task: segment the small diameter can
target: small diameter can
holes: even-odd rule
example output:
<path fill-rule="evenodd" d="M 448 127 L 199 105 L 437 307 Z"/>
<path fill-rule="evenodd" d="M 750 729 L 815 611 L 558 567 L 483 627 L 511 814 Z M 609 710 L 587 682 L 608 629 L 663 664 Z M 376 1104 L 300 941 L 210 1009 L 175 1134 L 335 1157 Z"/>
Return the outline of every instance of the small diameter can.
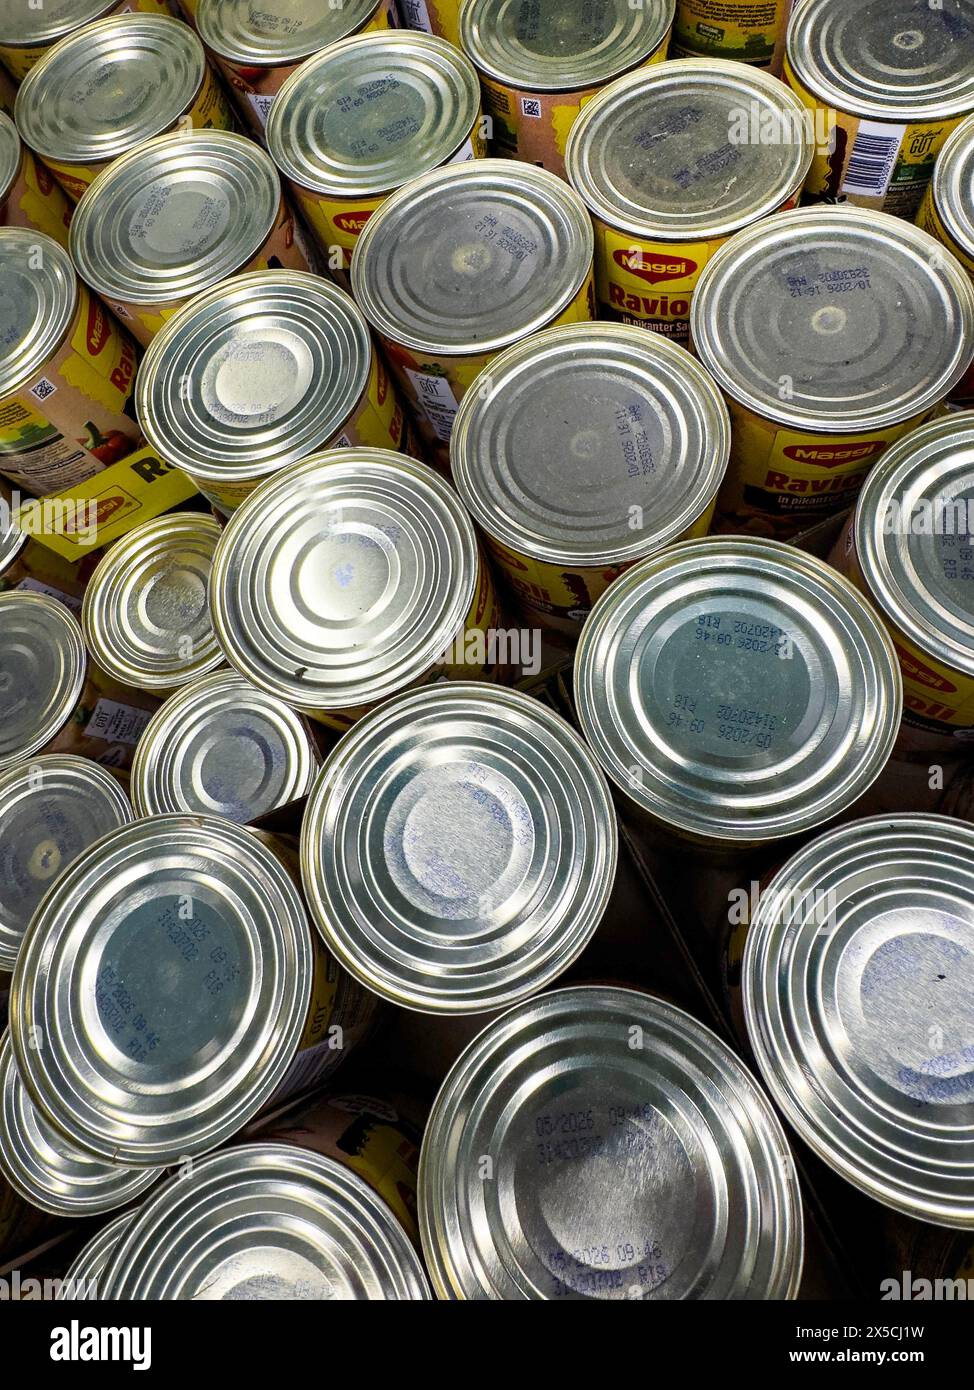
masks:
<path fill-rule="evenodd" d="M 865 208 L 814 208 L 785 212 L 737 234 L 715 254 L 702 273 L 691 310 L 694 350 L 728 398 L 732 423 L 731 463 L 717 503 L 717 523 L 720 528 L 787 537 L 850 504 L 883 450 L 925 418 L 963 376 L 974 356 L 974 287 L 958 262 L 925 232 L 901 219 Z"/>
<path fill-rule="evenodd" d="M 568 133 L 583 107 L 608 83 L 636 67 L 664 60 L 674 14 L 674 0 L 641 0 L 637 6 L 626 0 L 606 0 L 595 6 L 588 0 L 559 0 L 558 5 L 544 5 L 532 0 L 468 0 L 460 13 L 460 42 L 480 73 L 486 110 L 492 124 L 491 152 L 543 167 L 563 177 Z"/>
<path fill-rule="evenodd" d="M 788 22 L 795 0 L 763 0 L 755 5 L 752 0 L 677 0 L 669 56 L 673 59 L 691 57 L 714 58 L 741 62 L 765 68 L 775 75 L 781 75 Z"/>
<path fill-rule="evenodd" d="M 137 413 L 147 438 L 166 461 L 184 470 L 218 511 L 230 515 L 270 474 L 327 446 L 399 447 L 405 415 L 360 310 L 342 290 L 319 276 L 299 271 L 272 270 L 239 276 L 197 296 L 172 317 L 151 343 L 139 374 L 136 393 Z"/>
<path fill-rule="evenodd" d="M 25 0 L 3 0 L 0 10 L 0 61 L 17 83 L 21 82 L 34 65 L 59 41 L 88 27 L 96 20 L 133 11 L 140 13 L 170 15 L 173 8 L 164 0 L 43 0 L 43 4 L 30 4 Z"/>
<path fill-rule="evenodd" d="M 398 0 L 399 17 L 403 26 L 410 29 L 438 35 L 459 48 L 460 42 L 459 14 L 464 0 Z"/>
<path fill-rule="evenodd" d="M 803 1256 L 802 1207 L 796 1171 L 782 1128 L 759 1085 L 726 1044 L 689 1014 L 651 995 L 607 986 L 559 989 L 518 1005 L 490 1024 L 457 1060 L 438 1094 L 425 1135 L 420 1164 L 420 1223 L 424 1252 L 436 1294 L 442 1300 L 767 1300 L 796 1298 Z M 484 1181 L 484 1163 L 491 1164 L 496 1181 Z"/>
<path fill-rule="evenodd" d="M 234 95 L 239 111 L 252 131 L 261 136 L 279 90 L 296 68 L 331 44 L 359 33 L 397 27 L 397 17 L 394 0 L 343 0 L 339 5 L 322 0 L 262 0 L 259 7 L 247 0 L 196 0 L 194 24 L 206 46 L 215 58 Z"/>
<path fill-rule="evenodd" d="M 598 601 L 583 630 L 575 667 L 575 697 L 581 729 L 638 823 L 643 820 L 714 848 L 743 849 L 813 829 L 846 809 L 878 776 L 890 755 L 901 717 L 902 685 L 895 650 L 877 615 L 854 587 L 822 560 L 779 542 L 746 538 L 708 538 L 673 545 L 621 576 Z"/>
<path fill-rule="evenodd" d="M 448 467 L 448 444 L 459 402 L 474 379 L 496 353 L 545 327 L 594 318 L 593 230 L 582 200 L 560 179 L 544 170 L 503 160 L 476 160 L 427 173 L 392 195 L 367 222 L 354 251 L 351 276 L 354 296 L 372 327 L 378 332 L 393 370 L 413 411 L 432 462 Z"/>
<path fill-rule="evenodd" d="M 930 5 L 898 0 L 879 6 L 871 0 L 803 0 L 795 8 L 788 28 L 784 78 L 808 109 L 816 128 L 816 152 L 805 187 L 805 201 L 847 202 L 909 218 L 916 214 L 940 147 L 959 121 L 974 110 L 974 5 L 971 0 L 940 0 Z"/>
<path fill-rule="evenodd" d="M 494 678 L 498 673 L 495 635 L 503 629 L 489 572 L 479 551 L 472 522 L 452 488 L 431 468 L 390 451 L 354 448 L 330 451 L 285 470 L 261 487 L 231 518 L 218 545 L 209 588 L 214 627 L 228 661 L 242 676 L 292 707 L 343 730 L 368 708 L 396 692 L 446 676 L 457 679 Z"/>
<path fill-rule="evenodd" d="M 36 498 L 61 491 L 92 477 L 139 446 L 143 436 L 128 412 L 137 363 L 137 346 L 103 304 L 80 283 L 67 251 L 51 238 L 26 228 L 0 228 L 0 319 L 0 473 Z"/>
<path fill-rule="evenodd" d="M 961 123 L 946 140 L 934 166 L 933 173 L 917 217 L 917 223 L 950 251 L 974 281 L 974 115 Z M 970 369 L 951 394 L 951 404 L 974 405 L 974 367 Z"/>
<path fill-rule="evenodd" d="M 974 1231 L 974 1106 L 971 1099 L 971 994 L 974 989 L 974 827 L 948 817 L 910 813 L 858 820 L 819 837 L 790 858 L 761 894 L 747 937 L 743 966 L 743 1000 L 750 1043 L 769 1092 L 798 1136 L 833 1169 L 872 1199 L 920 1221 Z"/>
<path fill-rule="evenodd" d="M 96 177 L 111 161 L 145 141 L 174 127 L 231 128 L 232 113 L 193 30 L 180 20 L 160 14 L 127 14 L 101 20 L 57 44 L 31 71 L 18 91 L 14 114 L 22 139 L 47 165 L 72 200 L 77 201 Z"/>
<path fill-rule="evenodd" d="M 568 141 L 567 176 L 592 213 L 596 234 L 596 282 L 601 316 L 648 327 L 688 347 L 690 306 L 701 270 L 730 234 L 796 202 L 813 154 L 801 105 L 778 80 L 738 63 L 701 59 L 670 62 L 631 74 L 610 86 L 585 108 Z"/>
<path fill-rule="evenodd" d="M 67 249 L 68 243 L 68 229 L 71 218 L 71 205 L 63 190 L 43 164 L 38 161 L 23 143 L 11 118 L 0 110 L 0 227 L 14 226 L 42 232 Z"/>
<path fill-rule="evenodd" d="M 471 62 L 444 40 L 413 33 L 388 31 L 345 40 L 306 62 L 288 79 L 275 101 L 266 128 L 267 149 L 288 180 L 333 274 L 346 277 L 355 243 L 367 220 L 391 192 L 435 167 L 485 156 L 480 86 Z"/>
<path fill-rule="evenodd" d="M 670 341 L 628 325 L 592 322 L 547 330 L 504 352 L 487 367 L 461 402 L 451 443 L 451 469 L 458 491 L 486 538 L 487 547 L 518 607 L 544 627 L 575 638 L 594 601 L 622 571 L 672 541 L 706 534 L 730 451 L 730 420 L 720 392 L 694 358 Z"/>

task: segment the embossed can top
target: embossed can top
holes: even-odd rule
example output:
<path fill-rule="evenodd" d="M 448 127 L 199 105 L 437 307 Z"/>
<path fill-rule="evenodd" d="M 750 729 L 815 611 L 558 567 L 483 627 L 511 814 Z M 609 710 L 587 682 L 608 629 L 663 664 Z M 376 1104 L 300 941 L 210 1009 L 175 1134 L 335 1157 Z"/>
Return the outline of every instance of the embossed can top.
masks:
<path fill-rule="evenodd" d="M 75 316 L 78 300 L 77 277 L 68 252 L 50 237 L 31 228 L 0 227 L 0 399 L 13 395 L 43 369 L 60 346 Z"/>
<path fill-rule="evenodd" d="M 936 160 L 931 181 L 931 188 L 936 210 L 950 237 L 965 254 L 974 259 L 974 115 L 963 122 L 948 136 Z"/>
<path fill-rule="evenodd" d="M 216 54 L 232 63 L 264 67 L 277 67 L 301 62 L 333 43 L 357 32 L 375 16 L 383 0 L 344 0 L 337 5 L 325 0 L 261 0 L 259 7 L 250 0 L 196 0 L 195 23 L 203 40 Z"/>
<path fill-rule="evenodd" d="M 0 594 L 0 770 L 11 767 L 43 749 L 63 727 L 81 695 L 87 672 L 87 655 L 79 623 L 58 600 L 47 595 L 14 590 Z"/>

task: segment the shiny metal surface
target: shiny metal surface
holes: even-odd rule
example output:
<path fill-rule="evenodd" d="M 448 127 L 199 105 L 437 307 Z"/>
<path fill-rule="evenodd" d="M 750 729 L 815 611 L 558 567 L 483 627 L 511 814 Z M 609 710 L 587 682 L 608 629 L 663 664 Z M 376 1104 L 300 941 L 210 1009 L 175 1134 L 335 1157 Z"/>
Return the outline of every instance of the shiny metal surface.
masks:
<path fill-rule="evenodd" d="M 931 186 L 936 210 L 948 233 L 956 244 L 969 256 L 974 257 L 974 115 L 960 124 L 947 138 L 936 160 L 931 181 Z"/>
<path fill-rule="evenodd" d="M 16 127 L 10 118 L 0 109 L 0 205 L 4 201 L 19 170 L 22 159 L 22 146 Z"/>
<path fill-rule="evenodd" d="M 98 1301 L 101 1278 L 109 1257 L 123 1232 L 130 1226 L 135 1213 L 128 1212 L 116 1217 L 99 1230 L 78 1254 L 66 1273 L 63 1282 L 56 1295 L 58 1301 Z"/>
<path fill-rule="evenodd" d="M 20 764 L 23 760 L 42 750 L 68 719 L 83 689 L 87 667 L 87 657 L 79 623 L 59 601 L 49 596 L 14 590 L 0 594 L 0 771 Z"/>
<path fill-rule="evenodd" d="M 0 397 L 12 396 L 45 366 L 60 345 L 73 321 L 77 309 L 78 292 L 76 275 L 68 253 L 51 238 L 33 229 L 2 227 L 0 233 Z"/>
<path fill-rule="evenodd" d="M 35 47 L 52 44 L 69 34 L 99 18 L 114 7 L 118 0 L 44 0 L 42 5 L 29 5 L 26 0 L 0 0 L 0 44 L 6 45 Z"/>
<path fill-rule="evenodd" d="M 216 53 L 231 62 L 261 66 L 279 66 L 299 62 L 362 28 L 379 9 L 380 0 L 343 0 L 337 5 L 326 0 L 261 0 L 259 8 L 249 0 L 196 0 L 195 23 L 204 42 Z"/>

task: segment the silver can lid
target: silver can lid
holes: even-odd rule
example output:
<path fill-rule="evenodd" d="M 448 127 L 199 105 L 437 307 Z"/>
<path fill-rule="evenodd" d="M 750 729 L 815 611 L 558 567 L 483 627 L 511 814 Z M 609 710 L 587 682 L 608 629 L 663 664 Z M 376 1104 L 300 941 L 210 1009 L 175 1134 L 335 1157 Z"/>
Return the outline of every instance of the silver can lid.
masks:
<path fill-rule="evenodd" d="M 713 501 L 725 473 L 731 445 L 728 410 L 711 378 L 683 348 L 638 327 L 606 323 L 585 323 L 546 330 L 494 359 L 463 397 L 451 437 L 451 469 L 460 496 L 486 534 L 522 553 L 547 562 L 611 566 L 640 558 L 682 535 Z"/>
<path fill-rule="evenodd" d="M 43 6 L 29 5 L 26 0 L 0 0 L 0 45 L 14 47 L 31 47 L 50 46 L 66 35 L 90 23 L 114 8 L 119 0 L 43 0 Z"/>
<path fill-rule="evenodd" d="M 974 115 L 960 124 L 948 137 L 937 158 L 932 175 L 932 190 L 937 212 L 949 236 L 969 257 L 974 257 Z"/>
<path fill-rule="evenodd" d="M 308 1015 L 311 988 L 312 944 L 306 913 L 289 873 L 266 846 L 244 828 L 216 818 L 168 815 L 135 822 L 103 837 L 55 882 L 32 920 L 19 954 L 10 995 L 10 1029 L 17 1065 L 33 1101 L 70 1140 L 93 1154 L 130 1166 L 164 1165 L 215 1147 L 236 1133 L 268 1101 L 293 1059 Z M 30 1046 L 36 1028 L 43 1029 L 44 1047 Z"/>
<path fill-rule="evenodd" d="M 419 1176 L 420 1222 L 425 1257 L 437 1295 L 451 1299 L 793 1299 L 800 1277 L 803 1247 L 801 1200 L 794 1164 L 781 1126 L 754 1079 L 723 1041 L 687 1013 L 651 995 L 607 986 L 558 990 L 519 1005 L 489 1025 L 458 1059 L 441 1088 L 426 1129 Z"/>
<path fill-rule="evenodd" d="M 15 103 L 15 119 L 24 142 L 41 155 L 61 162 L 84 164 L 106 162 L 143 141 L 170 128 L 192 103 L 202 83 L 207 64 L 202 44 L 190 26 L 167 15 L 127 13 L 97 21 L 58 43 L 38 61 L 22 81 Z"/>
<path fill-rule="evenodd" d="M 382 194 L 446 162 L 463 148 L 479 115 L 481 97 L 478 76 L 467 58 L 443 39 L 411 31 L 372 32 L 334 45 L 310 60 L 288 79 L 274 101 L 265 130 L 268 148 L 279 169 L 302 187 L 338 198 Z"/>
<path fill-rule="evenodd" d="M 927 233 L 899 218 L 859 207 L 789 210 L 737 233 L 717 251 L 702 271 L 691 304 L 691 331 L 697 355 L 730 397 L 757 413 L 793 427 L 830 433 L 863 432 L 919 416 L 943 398 L 960 379 L 974 355 L 974 288 L 959 262 Z"/>
<path fill-rule="evenodd" d="M 329 757 L 313 789 L 302 827 L 302 877 L 311 914 L 333 955 L 368 988 L 402 1007 L 442 1014 L 487 1012 L 536 993 L 560 974 L 580 953 L 600 923 L 614 882 L 617 852 L 615 815 L 607 783 L 595 759 L 566 722 L 525 694 L 482 684 L 456 683 L 400 695 L 358 722 Z"/>
<path fill-rule="evenodd" d="M 600 220 L 633 235 L 685 241 L 726 235 L 778 209 L 801 189 L 813 155 L 802 104 L 778 79 L 741 63 L 711 59 L 675 60 L 641 69 L 616 82 L 587 105 L 570 133 L 566 157 L 569 180 Z"/>
<path fill-rule="evenodd" d="M 398 344 L 449 355 L 478 354 L 498 350 L 548 325 L 566 309 L 585 284 L 594 256 L 594 234 L 588 213 L 579 196 L 551 172 L 513 161 L 488 159 L 456 164 L 423 175 L 396 192 L 369 218 L 353 252 L 351 275 L 355 299 L 374 328 Z"/>
<path fill-rule="evenodd" d="M 974 678 L 974 410 L 929 422 L 894 444 L 869 473 L 857 505 L 854 540 L 858 561 L 870 592 L 880 609 L 913 643 L 953 669 Z"/>
<path fill-rule="evenodd" d="M 576 702 L 582 730 L 608 774 L 636 804 L 682 832 L 730 843 L 769 840 L 811 829 L 852 803 L 876 778 L 890 754 L 901 716 L 902 682 L 893 644 L 867 601 L 825 562 L 780 542 L 735 537 L 684 542 L 653 556 L 617 579 L 596 604 L 582 632 L 575 667 Z"/>
<path fill-rule="evenodd" d="M 787 34 L 787 58 L 797 78 L 812 93 L 840 111 L 907 122 L 942 119 L 974 109 L 974 7 L 969 0 L 938 0 L 938 4 L 917 4 L 915 0 L 803 0 L 793 11 Z"/>
<path fill-rule="evenodd" d="M 98 1301 L 101 1279 L 109 1257 L 114 1250 L 122 1234 L 132 1223 L 135 1213 L 130 1211 L 114 1218 L 98 1231 L 75 1257 L 55 1295 L 57 1301 Z"/>
<path fill-rule="evenodd" d="M 111 299 L 143 304 L 166 304 L 194 296 L 247 265 L 265 243 L 277 220 L 281 199 L 280 179 L 272 160 L 256 143 L 234 132 L 195 130 L 162 135 L 119 158 L 96 178 L 75 209 L 70 231 L 71 255 L 81 277 L 99 293 Z"/>
<path fill-rule="evenodd" d="M 536 0 L 470 0 L 459 15 L 461 44 L 479 68 L 500 82 L 534 91 L 562 91 L 597 86 L 648 60 L 666 40 L 675 15 L 675 0 L 643 0 L 636 6 L 629 0 L 606 0 L 594 6 L 590 0 L 560 0 L 557 5 L 538 4 Z"/>
<path fill-rule="evenodd" d="M 47 1122 L 29 1098 L 15 1065 L 7 1032 L 0 1040 L 0 1173 L 29 1204 L 55 1216 L 78 1218 L 96 1216 L 125 1205 L 140 1197 L 159 1177 L 159 1170 L 124 1167 L 92 1157 L 78 1149 Z"/>
<path fill-rule="evenodd" d="M 204 42 L 218 55 L 232 63 L 268 67 L 278 67 L 300 62 L 327 46 L 360 30 L 377 12 L 381 0 L 341 0 L 340 5 L 323 0 L 262 0 L 258 7 L 252 0 L 197 0 L 194 21 Z"/>
<path fill-rule="evenodd" d="M 47 365 L 64 338 L 74 318 L 78 299 L 77 277 L 68 252 L 50 237 L 33 229 L 0 227 L 0 399 L 13 395 Z"/>
<path fill-rule="evenodd" d="M 133 809 L 118 780 L 90 759 L 73 755 L 50 754 L 21 762 L 0 774 L 0 970 L 12 971 L 25 930 L 36 907 L 55 879 L 99 837 L 134 819 Z"/>
<path fill-rule="evenodd" d="M 859 820 L 822 835 L 791 858 L 764 889 L 751 922 L 744 953 L 742 987 L 748 1034 L 763 1077 L 779 1107 L 803 1140 L 846 1179 L 878 1201 L 918 1219 L 968 1230 L 974 1228 L 974 1108 L 971 1086 L 974 1033 L 970 1003 L 974 989 L 974 827 L 947 817 L 911 813 Z"/>
<path fill-rule="evenodd" d="M 0 476 L 0 580 L 23 550 L 28 543 L 28 534 L 17 526 L 13 520 L 13 498 L 10 485 Z"/>
<path fill-rule="evenodd" d="M 71 613 L 54 597 L 14 589 L 0 594 L 0 770 L 15 766 L 47 745 L 72 714 L 83 689 L 87 670 L 87 656 L 80 626 Z"/>
<path fill-rule="evenodd" d="M 157 517 L 137 527 L 111 545 L 92 573 L 83 598 L 82 623 L 87 648 L 99 667 L 119 681 L 150 691 L 167 691 L 223 665 L 223 655 L 212 628 L 208 602 L 208 581 L 215 549 L 222 528 L 211 514 L 187 512 Z"/>
<path fill-rule="evenodd" d="M 22 156 L 22 146 L 15 124 L 7 114 L 0 110 L 0 205 L 5 200 L 21 166 Z"/>
<path fill-rule="evenodd" d="M 338 1300 L 428 1300 L 431 1295 L 420 1260 L 391 1210 L 358 1174 L 329 1158 L 289 1144 L 249 1143 L 212 1156 L 194 1165 L 191 1173 L 173 1178 L 144 1204 L 119 1239 L 105 1269 L 99 1296 L 111 1300 Z"/>
<path fill-rule="evenodd" d="M 270 270 L 244 274 L 199 295 L 177 312 L 149 345 L 137 380 L 136 402 L 139 421 L 149 442 L 169 461 L 187 470 L 193 477 L 212 482 L 256 480 L 325 446 L 346 424 L 368 384 L 373 350 L 365 319 L 349 296 L 329 281 L 305 271 Z"/>
<path fill-rule="evenodd" d="M 214 627 L 228 661 L 239 673 L 267 692 L 304 711 L 340 710 L 375 702 L 404 688 L 434 669 L 458 634 L 475 598 L 479 558 L 473 525 L 452 488 L 430 468 L 391 451 L 353 447 L 330 451 L 295 465 L 266 482 L 235 511 L 216 549 L 210 588 Z"/>
<path fill-rule="evenodd" d="M 233 672 L 220 671 L 194 681 L 165 702 L 149 722 L 136 749 L 131 775 L 132 801 L 141 816 L 177 812 L 217 815 L 244 824 L 308 793 L 319 763 L 312 741 L 302 718 L 281 701 L 265 693 Z"/>

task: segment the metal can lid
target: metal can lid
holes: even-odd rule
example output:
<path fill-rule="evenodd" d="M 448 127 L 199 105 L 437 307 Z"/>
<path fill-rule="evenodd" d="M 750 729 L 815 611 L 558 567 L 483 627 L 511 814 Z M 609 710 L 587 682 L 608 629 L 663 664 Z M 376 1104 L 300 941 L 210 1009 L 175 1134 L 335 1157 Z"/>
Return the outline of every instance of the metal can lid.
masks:
<path fill-rule="evenodd" d="M 872 608 L 851 584 L 823 561 L 778 541 L 739 537 L 689 541 L 670 547 L 622 575 L 598 600 L 582 631 L 575 668 L 576 701 L 582 730 L 608 774 L 636 804 L 684 832 L 726 842 L 770 840 L 810 829 L 851 804 L 876 778 L 890 754 L 901 716 L 902 683 L 894 646 Z"/>
<path fill-rule="evenodd" d="M 219 671 L 196 680 L 169 698 L 150 720 L 136 748 L 131 775 L 132 800 L 140 815 L 182 812 L 217 815 L 244 824 L 309 792 L 319 761 L 302 718 L 281 701 L 258 689 L 232 671 Z"/>
<path fill-rule="evenodd" d="M 949 236 L 968 255 L 974 257 L 974 116 L 970 116 L 951 132 L 937 157 L 932 176 L 932 192 L 937 212 Z"/>
<path fill-rule="evenodd" d="M 369 989 L 403 1007 L 429 1013 L 458 1014 L 486 1012 L 536 993 L 560 974 L 581 952 L 601 921 L 615 878 L 617 847 L 615 816 L 607 783 L 594 757 L 566 722 L 525 694 L 483 684 L 461 683 L 430 687 L 397 697 L 359 721 L 329 757 L 312 791 L 302 828 L 302 876 L 309 909 L 332 954 Z"/>
<path fill-rule="evenodd" d="M 10 993 L 10 1027 L 16 1063 L 32 1099 L 51 1123 L 84 1150 L 127 1166 L 164 1165 L 214 1148 L 237 1132 L 270 1098 L 295 1055 L 307 1017 L 311 992 L 312 942 L 306 912 L 289 873 L 268 848 L 246 829 L 217 818 L 167 815 L 131 823 L 103 837 L 60 876 L 43 900 L 24 937 Z M 31 1047 L 31 1029 L 43 1028 L 44 1048 Z"/>
<path fill-rule="evenodd" d="M 82 625 L 87 648 L 99 667 L 118 680 L 150 691 L 168 691 L 220 666 L 224 659 L 212 627 L 208 602 L 209 574 L 222 527 L 211 514 L 188 512 L 159 516 L 135 528 L 110 546 L 91 575 L 83 598 Z"/>
<path fill-rule="evenodd" d="M 0 477 L 0 580 L 28 543 L 28 534 L 14 523 L 12 514 L 14 499 L 9 486 Z"/>
<path fill-rule="evenodd" d="M 174 315 L 149 345 L 136 384 L 138 419 L 149 442 L 168 460 L 204 481 L 256 480 L 325 446 L 346 424 L 367 386 L 373 351 L 367 325 L 355 303 L 334 284 L 306 271 L 270 270 L 243 274 L 198 295 Z"/>
<path fill-rule="evenodd" d="M 117 0 L 45 0 L 42 7 L 29 5 L 22 0 L 0 0 L 0 45 L 7 47 L 27 47 L 32 48 L 51 45 L 60 39 L 103 15 L 117 4 Z"/>
<path fill-rule="evenodd" d="M 124 1231 L 128 1229 L 134 1218 L 136 1212 L 128 1211 L 114 1218 L 99 1230 L 84 1246 L 68 1269 L 55 1294 L 56 1301 L 98 1301 L 101 1279 L 109 1258 Z"/>
<path fill-rule="evenodd" d="M 76 1148 L 45 1120 L 28 1096 L 15 1065 L 8 1032 L 0 1040 L 0 1173 L 28 1203 L 53 1215 L 78 1218 L 96 1216 L 127 1204 L 142 1195 L 157 1179 L 160 1170 L 125 1167 L 96 1159 Z"/>
<path fill-rule="evenodd" d="M 446 162 L 464 146 L 479 115 L 481 96 L 477 73 L 467 58 L 444 39 L 413 31 L 372 32 L 332 46 L 301 66 L 284 84 L 272 105 L 265 132 L 268 148 L 279 169 L 303 188 L 340 198 L 387 192 Z"/>
<path fill-rule="evenodd" d="M 367 221 L 353 253 L 351 276 L 355 299 L 374 328 L 398 344 L 449 355 L 478 354 L 498 350 L 548 325 L 572 302 L 588 278 L 594 254 L 594 233 L 589 215 L 579 196 L 560 179 L 546 170 L 508 160 L 486 159 L 451 165 L 421 176 L 393 194 Z"/>
<path fill-rule="evenodd" d="M 424 1251 L 435 1290 L 442 1299 L 776 1299 L 796 1297 L 803 1252 L 801 1197 L 793 1161 L 781 1125 L 753 1077 L 723 1041 L 689 1014 L 660 999 L 627 989 L 592 986 L 558 990 L 520 1004 L 489 1025 L 459 1058 L 441 1087 L 428 1123 L 420 1161 L 419 1214 Z M 484 1160 L 489 1158 L 494 1181 L 483 1181 Z"/>
<path fill-rule="evenodd" d="M 792 14 L 787 33 L 787 58 L 797 78 L 811 93 L 842 112 L 908 122 L 941 119 L 974 109 L 974 9 L 969 0 L 939 0 L 936 5 L 917 4 L 912 0 L 804 0 Z"/>
<path fill-rule="evenodd" d="M 0 970 L 12 971 L 25 930 L 38 903 L 57 876 L 100 836 L 134 819 L 133 809 L 118 780 L 90 759 L 73 755 L 52 754 L 21 762 L 0 774 Z"/>
<path fill-rule="evenodd" d="M 0 205 L 5 200 L 20 168 L 22 157 L 22 146 L 15 124 L 6 113 L 0 110 Z"/>
<path fill-rule="evenodd" d="M 190 298 L 245 267 L 264 244 L 277 219 L 281 200 L 281 183 L 272 159 L 253 141 L 229 131 L 194 130 L 161 135 L 116 160 L 95 179 L 76 208 L 70 228 L 71 254 L 79 273 L 88 284 L 107 297 L 146 305 Z"/>
<path fill-rule="evenodd" d="M 868 474 L 856 511 L 855 542 L 858 561 L 872 597 L 884 614 L 913 642 L 951 668 L 974 677 L 974 565 L 970 562 L 974 533 L 974 411 L 964 411 L 925 424 L 893 445 Z"/>
<path fill-rule="evenodd" d="M 560 0 L 557 5 L 526 3 L 522 0 L 470 0 L 460 15 L 460 39 L 465 50 L 481 70 L 505 84 L 534 91 L 562 91 L 597 86 L 648 60 L 666 40 L 674 18 L 675 0 L 649 0 L 634 6 L 630 0 L 609 0 L 594 6 L 590 0 Z"/>
<path fill-rule="evenodd" d="M 325 47 L 358 31 L 375 15 L 382 0 L 344 0 L 338 5 L 315 0 L 262 0 L 258 7 L 250 0 L 197 0 L 195 23 L 204 42 L 219 56 L 233 63 L 269 67 L 293 64 L 310 57 Z"/>
<path fill-rule="evenodd" d="M 74 318 L 78 300 L 77 278 L 68 252 L 50 237 L 32 228 L 0 227 L 0 398 L 11 396 L 46 366 L 64 338 Z"/>
<path fill-rule="evenodd" d="M 974 1229 L 974 1102 L 971 1097 L 972 1037 L 970 1001 L 974 990 L 974 827 L 948 817 L 909 813 L 858 820 L 818 837 L 787 861 L 762 892 L 747 935 L 741 985 L 749 1037 L 763 1077 L 776 1102 L 804 1142 L 847 1179 L 875 1199 L 913 1217 L 951 1227 Z"/>
<path fill-rule="evenodd" d="M 235 1147 L 197 1163 L 189 1174 L 172 1178 L 142 1205 L 128 1229 L 120 1237 L 105 1270 L 99 1297 L 114 1300 L 428 1300 L 431 1295 L 420 1260 L 391 1210 L 360 1176 L 336 1161 L 290 1144 L 254 1142 Z"/>
<path fill-rule="evenodd" d="M 396 693 L 431 671 L 457 636 L 472 605 L 478 578 L 478 551 L 472 523 L 452 488 L 428 466 L 387 450 L 353 447 L 329 451 L 288 468 L 266 482 L 234 512 L 218 544 L 211 576 L 213 623 L 227 660 L 248 680 L 294 707 L 311 712 L 360 706 Z"/>
<path fill-rule="evenodd" d="M 15 117 L 22 139 L 35 151 L 54 160 L 80 164 L 105 162 L 173 126 L 195 98 L 207 69 L 203 46 L 191 27 L 167 15 L 127 13 L 100 20 L 65 39 L 46 53 L 25 76 L 16 96 Z"/>
<path fill-rule="evenodd" d="M 463 397 L 451 437 L 451 468 L 460 496 L 486 534 L 520 552 L 548 562 L 611 566 L 636 559 L 681 536 L 714 499 L 726 469 L 730 446 L 730 422 L 726 406 L 711 378 L 683 348 L 639 327 L 609 323 L 584 323 L 549 329 L 495 358 Z"/>
<path fill-rule="evenodd" d="M 787 211 L 740 231 L 717 251 L 702 271 L 691 304 L 691 329 L 696 353 L 721 387 L 734 399 L 762 416 L 799 428 L 830 433 L 863 432 L 919 416 L 943 398 L 964 373 L 974 354 L 974 288 L 957 259 L 925 232 L 899 218 L 868 209 L 843 207 Z"/>
<path fill-rule="evenodd" d="M 17 590 L 0 593 L 0 769 L 11 767 L 44 748 L 64 724 L 76 706 L 86 678 L 87 656 L 79 623 L 58 600 L 47 595 Z"/>

